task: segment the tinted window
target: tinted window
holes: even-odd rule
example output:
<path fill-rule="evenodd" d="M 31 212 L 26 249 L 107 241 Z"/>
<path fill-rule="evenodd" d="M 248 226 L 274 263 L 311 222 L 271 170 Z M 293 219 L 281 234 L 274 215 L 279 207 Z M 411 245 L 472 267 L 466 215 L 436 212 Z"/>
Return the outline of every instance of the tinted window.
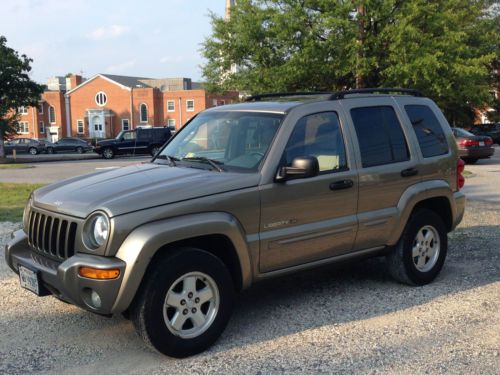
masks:
<path fill-rule="evenodd" d="M 405 109 L 409 117 L 418 140 L 422 153 L 424 157 L 429 157 L 446 154 L 448 151 L 448 146 L 447 141 L 439 122 L 430 108 L 424 105 L 406 105 Z"/>
<path fill-rule="evenodd" d="M 315 156 L 319 161 L 320 172 L 327 172 L 343 170 L 347 169 L 346 157 L 344 143 L 337 114 L 334 112 L 324 112 L 303 117 L 298 122 L 288 142 L 285 152 L 284 159 L 289 167 L 295 157 L 304 156 Z"/>
<path fill-rule="evenodd" d="M 153 134 L 153 130 L 152 129 L 150 130 L 144 130 L 138 131 L 137 138 L 140 140 L 149 140 L 151 139 Z"/>
<path fill-rule="evenodd" d="M 366 107 L 351 109 L 351 114 L 358 140 L 360 149 L 363 167 L 368 167 L 404 161 L 409 159 L 409 154 L 407 144 L 399 122 L 393 108 L 389 106 L 379 106 L 377 107 Z"/>

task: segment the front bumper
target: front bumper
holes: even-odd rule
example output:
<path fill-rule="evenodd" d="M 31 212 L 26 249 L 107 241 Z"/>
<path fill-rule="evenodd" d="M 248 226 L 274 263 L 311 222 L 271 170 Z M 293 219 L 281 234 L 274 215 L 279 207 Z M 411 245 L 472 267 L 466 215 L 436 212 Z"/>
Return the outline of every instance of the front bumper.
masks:
<path fill-rule="evenodd" d="M 121 285 L 125 269 L 125 262 L 119 259 L 111 257 L 105 257 L 78 253 L 62 262 L 58 262 L 47 258 L 31 250 L 29 246 L 27 237 L 23 230 L 18 230 L 12 234 L 12 238 L 5 248 L 5 256 L 7 264 L 14 272 L 19 273 L 19 264 L 37 272 L 43 288 L 58 298 L 90 311 L 101 314 L 109 314 L 117 312 L 112 310 L 114 304 Z M 79 268 L 83 266 L 103 269 L 116 268 L 120 269 L 120 277 L 110 280 L 99 280 L 84 278 L 79 275 Z M 101 306 L 97 307 L 92 304 L 90 294 L 93 290 L 100 296 Z"/>

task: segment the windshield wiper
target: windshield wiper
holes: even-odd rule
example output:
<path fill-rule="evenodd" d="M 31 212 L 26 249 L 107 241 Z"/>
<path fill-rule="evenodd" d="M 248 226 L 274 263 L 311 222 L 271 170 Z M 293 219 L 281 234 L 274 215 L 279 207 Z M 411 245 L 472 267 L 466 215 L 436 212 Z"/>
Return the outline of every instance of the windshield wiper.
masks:
<path fill-rule="evenodd" d="M 181 160 L 173 156 L 169 155 L 162 155 L 164 154 L 156 156 L 156 159 L 164 160 L 168 160 L 169 161 L 171 166 L 176 166 L 176 161 L 180 161 Z"/>
<path fill-rule="evenodd" d="M 192 157 L 185 157 L 180 160 L 193 161 L 198 161 L 205 162 L 209 164 L 216 170 L 219 172 L 224 172 L 224 169 L 219 166 L 223 164 L 223 163 L 219 161 L 201 156 L 196 156 Z"/>

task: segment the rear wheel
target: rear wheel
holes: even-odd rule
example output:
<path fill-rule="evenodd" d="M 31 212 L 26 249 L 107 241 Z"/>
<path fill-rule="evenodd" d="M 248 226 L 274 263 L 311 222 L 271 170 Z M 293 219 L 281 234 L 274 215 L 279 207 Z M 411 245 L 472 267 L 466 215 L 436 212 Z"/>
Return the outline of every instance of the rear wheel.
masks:
<path fill-rule="evenodd" d="M 82 154 L 84 151 L 82 147 L 78 147 L 77 146 L 76 151 L 78 154 Z"/>
<path fill-rule="evenodd" d="M 228 322 L 232 309 L 234 297 L 234 287 L 228 270 L 222 261 L 213 255 L 201 249 L 189 248 L 180 248 L 174 253 L 162 259 L 157 263 L 144 283 L 131 310 L 131 318 L 139 335 L 149 344 L 160 352 L 172 357 L 181 358 L 199 353 L 213 344 L 222 333 Z"/>
<path fill-rule="evenodd" d="M 114 153 L 113 149 L 108 147 L 103 150 L 102 153 L 103 158 L 107 159 L 111 159 L 114 158 Z"/>
<path fill-rule="evenodd" d="M 29 148 L 28 152 L 30 152 L 28 153 L 32 155 L 36 155 L 38 154 L 38 150 L 34 147 L 30 147 L 32 148 Z"/>
<path fill-rule="evenodd" d="M 441 217 L 433 211 L 426 209 L 420 209 L 412 214 L 398 243 L 387 256 L 387 262 L 390 273 L 398 281 L 412 285 L 423 285 L 432 282 L 442 269 L 447 251 L 447 233 L 446 228 Z"/>
<path fill-rule="evenodd" d="M 47 149 L 47 153 L 49 154 L 53 154 L 54 153 L 54 149 L 52 147 L 48 147 Z"/>

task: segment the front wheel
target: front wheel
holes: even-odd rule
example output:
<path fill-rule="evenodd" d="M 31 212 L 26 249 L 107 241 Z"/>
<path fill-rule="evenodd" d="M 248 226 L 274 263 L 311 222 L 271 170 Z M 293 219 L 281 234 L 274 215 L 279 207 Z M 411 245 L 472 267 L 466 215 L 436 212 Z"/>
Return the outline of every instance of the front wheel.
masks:
<path fill-rule="evenodd" d="M 52 147 L 48 147 L 47 150 L 47 154 L 54 154 L 54 149 Z"/>
<path fill-rule="evenodd" d="M 113 149 L 108 147 L 103 150 L 102 153 L 103 158 L 108 159 L 112 159 L 114 157 L 114 153 Z"/>
<path fill-rule="evenodd" d="M 182 358 L 202 352 L 214 343 L 222 333 L 227 324 L 231 314 L 234 300 L 234 287 L 230 273 L 222 261 L 213 255 L 201 249 L 189 248 L 180 248 L 170 255 L 166 256 L 157 263 L 143 284 L 131 311 L 131 318 L 139 335 L 149 344 L 160 352 L 171 357 Z"/>
<path fill-rule="evenodd" d="M 411 215 L 409 220 L 398 243 L 387 256 L 387 262 L 390 274 L 397 280 L 404 283 L 412 285 L 423 285 L 432 282 L 442 269 L 447 251 L 447 233 L 445 225 L 441 217 L 434 212 L 428 209 L 419 209 Z"/>

